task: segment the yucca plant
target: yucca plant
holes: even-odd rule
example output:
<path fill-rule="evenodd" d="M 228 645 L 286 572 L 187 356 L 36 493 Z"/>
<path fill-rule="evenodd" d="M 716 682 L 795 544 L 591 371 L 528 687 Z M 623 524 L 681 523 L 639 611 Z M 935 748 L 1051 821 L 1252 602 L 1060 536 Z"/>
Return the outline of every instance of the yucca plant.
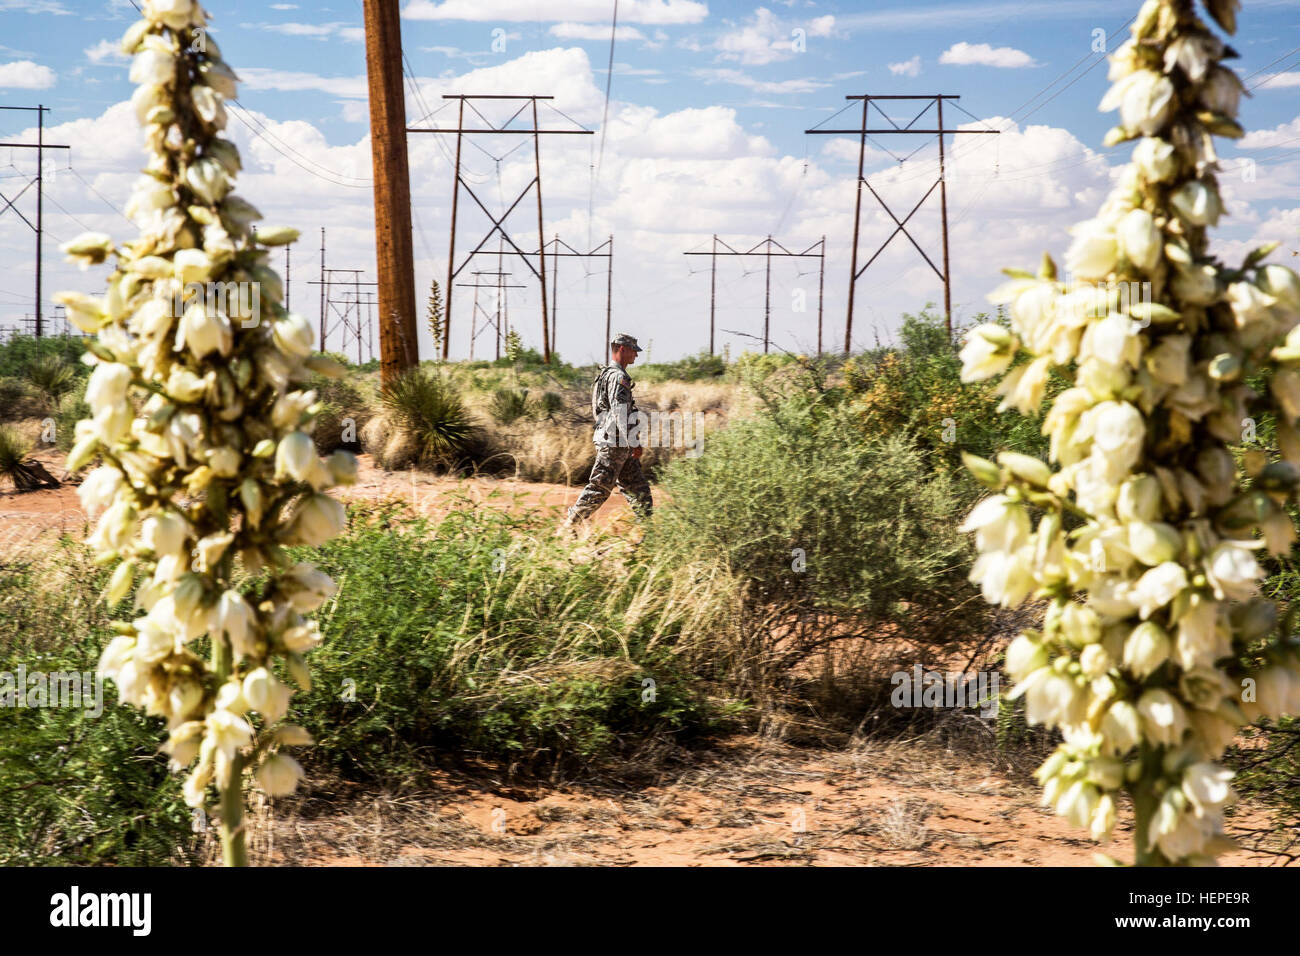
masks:
<path fill-rule="evenodd" d="M 508 425 L 513 423 L 521 418 L 528 416 L 532 410 L 532 404 L 528 401 L 528 389 L 502 389 L 495 391 L 489 409 L 492 416 L 499 424 Z"/>
<path fill-rule="evenodd" d="M 420 448 L 421 459 L 428 463 L 452 463 L 464 452 L 473 434 L 473 427 L 463 402 L 451 383 L 434 369 L 418 367 L 402 374 L 381 390 L 380 401 L 394 423 L 412 436 Z"/>
<path fill-rule="evenodd" d="M 58 487 L 58 481 L 51 476 L 40 462 L 30 458 L 31 443 L 25 439 L 14 429 L 8 426 L 0 426 L 0 475 L 8 479 L 17 491 L 24 492 L 44 488 Z"/>
<path fill-rule="evenodd" d="M 562 396 L 555 392 L 548 391 L 543 394 L 541 401 L 541 411 L 548 418 L 552 418 L 562 410 L 564 406 L 564 401 Z"/>
<path fill-rule="evenodd" d="M 25 368 L 23 375 L 28 384 L 48 400 L 51 407 L 57 407 L 63 396 L 74 390 L 78 384 L 78 375 L 75 367 L 56 355 L 35 360 Z"/>

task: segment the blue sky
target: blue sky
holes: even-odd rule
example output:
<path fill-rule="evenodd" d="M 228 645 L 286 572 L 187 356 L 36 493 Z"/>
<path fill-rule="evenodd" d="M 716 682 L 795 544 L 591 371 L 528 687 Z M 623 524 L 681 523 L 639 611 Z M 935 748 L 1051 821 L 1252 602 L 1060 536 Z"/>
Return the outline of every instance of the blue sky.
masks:
<path fill-rule="evenodd" d="M 544 141 L 545 238 L 557 233 L 576 248 L 616 235 L 614 323 L 654 343 L 656 358 L 674 358 L 708 344 L 708 260 L 681 256 L 717 233 L 739 249 L 772 234 L 793 249 L 827 236 L 826 342 L 842 339 L 857 144 L 802 132 L 845 105 L 845 94 L 960 94 L 946 123 L 1004 130 L 1000 135 L 949 138 L 954 304 L 960 318 L 979 312 L 1003 265 L 1035 263 L 1042 249 L 1063 250 L 1067 225 L 1092 215 L 1128 150 L 1099 148 L 1110 118 L 1095 109 L 1107 85 L 1101 52 L 1122 43 L 1136 0 L 990 2 L 766 3 L 634 0 L 620 1 L 608 126 L 603 125 L 613 3 L 603 0 L 403 0 L 403 45 L 409 62 L 408 115 L 413 123 L 446 92 L 540 93 L 597 135 Z M 293 252 L 293 307 L 316 319 L 319 227 L 329 228 L 329 266 L 374 270 L 361 2 L 256 3 L 212 1 L 213 35 L 244 82 L 228 130 L 246 159 L 239 190 L 273 221 L 301 227 L 305 236 Z M 115 42 L 137 15 L 129 0 L 0 0 L 0 105 L 49 105 L 49 139 L 75 147 L 50 168 L 46 289 L 94 287 L 99 278 L 59 264 L 54 242 L 93 227 L 123 237 L 130 228 L 118 214 L 139 164 L 138 133 L 122 105 L 132 92 Z M 1247 0 L 1234 46 L 1253 97 L 1243 102 L 1242 121 L 1253 137 L 1223 151 L 1232 222 L 1219 233 L 1225 255 L 1263 237 L 1300 244 L 1300 46 L 1300 0 Z M 864 345 L 896 328 L 900 314 L 941 298 L 939 281 L 911 247 L 896 240 L 859 283 L 854 340 Z M 418 289 L 445 278 L 451 186 L 450 137 L 411 136 Z M 870 180 L 900 216 L 926 191 L 937 168 L 933 137 L 876 137 L 867 155 Z M 561 263 L 559 350 L 575 360 L 591 358 L 603 333 L 604 265 Z M 497 213 L 531 178 L 532 150 L 521 138 L 486 137 L 465 148 L 466 177 Z M 763 321 L 763 262 L 734 260 L 719 269 L 719 342 L 750 349 Z M 776 346 L 803 350 L 815 345 L 816 268 L 785 261 L 772 274 Z M 0 217 L 0 325 L 12 325 L 30 310 L 31 235 L 12 211 Z M 0 192 L 12 197 L 34 170 L 34 156 L 0 149 Z M 509 313 L 527 342 L 540 333 L 535 290 L 512 290 Z M 866 204 L 861 252 L 868 255 L 893 228 L 884 212 Z M 935 197 L 913 219 L 921 245 L 938 253 Z M 529 198 L 510 227 L 521 246 L 536 248 L 536 214 Z M 30 138 L 29 114 L 0 112 L 0 142 Z M 479 240 L 489 223 L 470 211 L 458 232 L 458 251 Z M 468 329 L 463 323 L 453 330 L 453 354 L 468 354 Z M 472 292 L 457 293 L 456 311 L 468 318 Z M 542 125 L 567 126 L 568 120 L 544 109 Z M 450 108 L 421 124 L 452 125 Z M 495 254 L 465 269 L 496 269 Z M 900 123 L 912 118 L 899 104 L 888 109 Z M 521 283 L 527 267 L 517 260 L 509 268 Z M 838 121 L 857 123 L 853 108 Z"/>

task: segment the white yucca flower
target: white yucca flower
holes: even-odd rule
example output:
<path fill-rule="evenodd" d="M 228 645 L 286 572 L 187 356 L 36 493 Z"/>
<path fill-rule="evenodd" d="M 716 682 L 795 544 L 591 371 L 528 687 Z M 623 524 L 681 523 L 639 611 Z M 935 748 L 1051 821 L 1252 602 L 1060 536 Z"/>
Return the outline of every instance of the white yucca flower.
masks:
<path fill-rule="evenodd" d="M 1014 607 L 1033 595 L 1049 601 L 1042 631 L 1027 632 L 1009 645 L 1005 664 L 1031 720 L 1061 729 L 1065 741 L 1038 772 L 1045 803 L 1101 841 L 1116 827 L 1118 790 L 1126 791 L 1136 812 L 1138 864 L 1209 863 L 1230 845 L 1222 836 L 1222 808 L 1232 801 L 1230 774 L 1216 763 L 1243 720 L 1300 713 L 1300 662 L 1275 604 L 1259 595 L 1259 548 L 1285 555 L 1299 537 L 1289 515 L 1300 474 L 1300 278 L 1285 266 L 1263 263 L 1268 246 L 1229 266 L 1210 253 L 1207 232 L 1223 215 L 1213 136 L 1242 136 L 1235 118 L 1242 83 L 1222 62 L 1228 49 L 1186 0 L 1146 0 L 1133 23 L 1131 39 L 1111 56 L 1110 88 L 1100 107 L 1120 113 L 1107 145 L 1136 140 L 1131 159 L 1095 217 L 1075 225 L 1064 261 L 1075 282 L 1062 283 L 1049 257 L 1036 278 L 1020 273 L 989 296 L 994 303 L 1010 303 L 1011 331 L 975 329 L 962 353 L 964 381 L 1001 375 L 1002 406 L 1036 414 L 1043 395 L 1040 384 L 1050 366 L 1071 372 L 1075 382 L 1055 398 L 1043 421 L 1055 470 L 1041 471 L 1000 455 L 996 463 L 964 455 L 971 472 L 995 493 L 978 504 L 961 529 L 974 533 L 979 554 L 970 573 L 988 601 Z M 1245 418 L 1276 420 L 1281 463 L 1258 449 L 1234 456 Z M 1236 30 L 1236 0 L 1201 0 L 1214 22 L 1229 32 Z M 1015 512 L 1029 504 L 1044 514 L 1031 544 L 1025 544 Z M 1245 382 L 1267 372 L 1269 393 L 1258 396 Z M 1128 299 L 1114 292 L 1123 283 L 1151 291 Z"/>
<path fill-rule="evenodd" d="M 324 490 L 355 479 L 355 459 L 341 451 L 322 463 L 309 436 L 317 396 L 303 387 L 313 372 L 330 366 L 312 358 L 312 327 L 284 309 L 282 282 L 266 264 L 268 246 L 293 242 L 297 230 L 277 226 L 255 237 L 256 208 L 232 192 L 240 165 L 237 149 L 222 134 L 237 79 L 210 39 L 194 45 L 190 32 L 207 26 L 207 14 L 194 0 L 142 0 L 143 19 L 128 30 L 121 47 L 132 59 L 133 105 L 150 154 L 125 210 L 142 234 L 119 248 L 103 233 L 86 234 L 63 246 L 67 256 L 82 266 L 117 260 L 103 297 L 61 292 L 72 322 L 95 337 L 89 348 L 93 370 L 85 394 L 93 418 L 79 423 L 67 466 L 73 471 L 100 460 L 78 491 L 87 512 L 102 512 L 89 541 L 103 564 L 115 565 L 105 597 L 115 606 L 136 586 L 135 606 L 144 614 L 115 624 L 119 634 L 104 649 L 98 670 L 117 684 L 120 699 L 166 719 L 170 733 L 164 748 L 173 771 L 189 770 L 182 792 L 190 806 L 206 807 L 216 786 L 225 860 L 229 865 L 247 862 L 241 821 L 246 773 L 273 797 L 293 792 L 302 775 L 300 766 L 278 748 L 310 743 L 309 734 L 276 726 L 291 706 L 294 687 L 273 675 L 276 656 L 300 690 L 310 685 L 302 655 L 320 642 L 319 627 L 302 617 L 335 591 L 327 575 L 289 559 L 285 544 L 318 545 L 344 528 L 345 512 Z M 209 281 L 237 291 L 218 307 L 201 291 Z M 264 574 L 270 579 L 245 595 L 233 582 Z M 193 643 L 207 636 L 212 647 L 209 661 L 195 655 Z"/>

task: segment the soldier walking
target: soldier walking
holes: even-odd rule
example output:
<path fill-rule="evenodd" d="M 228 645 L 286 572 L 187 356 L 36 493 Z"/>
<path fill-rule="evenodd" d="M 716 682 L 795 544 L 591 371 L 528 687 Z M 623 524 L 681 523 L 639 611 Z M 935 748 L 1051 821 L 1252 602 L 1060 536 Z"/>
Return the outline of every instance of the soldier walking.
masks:
<path fill-rule="evenodd" d="M 602 368 L 593 384 L 592 407 L 595 424 L 593 441 L 597 448 L 596 459 L 587 485 L 579 498 L 569 510 L 560 530 L 565 530 L 590 517 L 606 500 L 616 484 L 639 519 L 646 520 L 652 513 L 652 498 L 649 485 L 643 474 L 640 462 L 643 452 L 639 413 L 632 395 L 633 382 L 627 371 L 642 350 L 634 337 L 621 333 L 610 342 L 612 363 Z"/>

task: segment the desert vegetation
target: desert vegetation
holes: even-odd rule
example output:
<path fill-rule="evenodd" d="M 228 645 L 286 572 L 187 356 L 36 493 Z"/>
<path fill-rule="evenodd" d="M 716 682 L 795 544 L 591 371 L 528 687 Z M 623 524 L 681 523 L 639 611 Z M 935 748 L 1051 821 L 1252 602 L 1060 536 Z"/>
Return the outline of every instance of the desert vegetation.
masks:
<path fill-rule="evenodd" d="M 481 508 L 450 494 L 438 517 L 419 515 L 400 496 L 350 501 L 345 532 L 311 553 L 340 589 L 319 611 L 322 645 L 314 652 L 311 688 L 295 697 L 296 718 L 320 744 L 301 754 L 308 792 L 276 802 L 287 807 L 344 784 L 402 792 L 436 768 L 499 773 L 516 780 L 616 779 L 630 787 L 734 739 L 758 736 L 812 749 L 922 739 L 1022 780 L 1054 745 L 1054 733 L 1026 725 L 1022 702 L 1003 701 L 995 720 L 972 709 L 901 709 L 891 704 L 891 675 L 916 665 L 948 671 L 999 670 L 1008 638 L 1042 614 L 1036 605 L 1013 613 L 986 606 L 967 579 L 973 547 L 957 526 L 983 491 L 960 465 L 960 454 L 1010 446 L 1042 453 L 1037 421 L 998 413 L 992 385 L 959 383 L 960 360 L 934 312 L 906 316 L 898 342 L 847 358 L 745 355 L 724 363 L 701 360 L 643 374 L 641 406 L 704 411 L 709 427 L 700 456 L 655 448 L 656 516 L 641 536 L 622 522 L 594 530 L 576 546 L 553 538 L 555 508 Z M 0 855 L 6 862 L 157 863 L 210 860 L 210 835 L 195 826 L 157 751 L 160 719 L 115 705 L 110 683 L 102 716 L 70 708 L 16 709 L 0 729 L 0 787 L 24 797 L 0 825 Z M 312 434 L 321 453 L 342 447 L 350 419 L 363 460 L 453 477 L 477 474 L 579 484 L 590 438 L 583 407 L 591 369 L 518 363 L 426 363 L 411 395 L 379 392 L 376 372 L 352 367 L 321 391 L 325 407 Z M 6 542 L 0 578 L 0 670 L 95 671 L 111 615 L 99 598 L 109 580 L 83 541 L 86 527 Z M 1294 727 L 1262 720 L 1229 756 L 1242 770 L 1241 784 L 1268 812 L 1291 813 Z M 22 373 L 28 342 L 0 347 L 6 385 L 36 404 Z M 1267 587 L 1289 602 L 1300 579 L 1288 561 L 1277 559 Z M 19 403 L 4 427 L 39 444 L 40 419 Z M 521 414 L 499 415 L 502 391 L 528 395 Z M 56 447 L 39 456 L 60 473 Z M 537 395 L 561 399 L 550 413 Z"/>

